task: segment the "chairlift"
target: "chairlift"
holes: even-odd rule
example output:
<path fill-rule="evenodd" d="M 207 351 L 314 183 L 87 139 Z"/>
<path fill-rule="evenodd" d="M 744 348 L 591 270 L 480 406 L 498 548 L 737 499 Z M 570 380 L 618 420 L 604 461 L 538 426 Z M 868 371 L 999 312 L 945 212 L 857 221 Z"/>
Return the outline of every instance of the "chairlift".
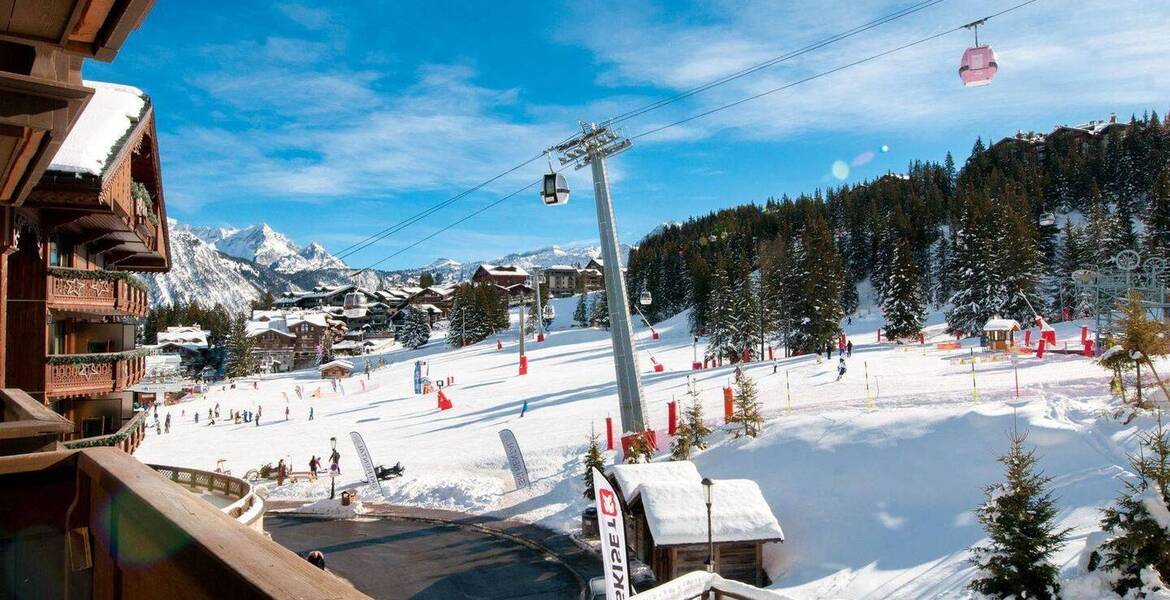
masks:
<path fill-rule="evenodd" d="M 361 305 L 361 294 L 356 292 L 350 292 L 345 295 L 343 305 L 343 309 L 350 309 L 359 308 Z"/>
<path fill-rule="evenodd" d="M 963 54 L 959 71 L 960 77 L 966 87 L 975 87 L 989 85 L 995 76 L 998 68 L 997 56 L 992 48 L 988 45 L 979 45 L 977 27 L 985 22 L 981 20 L 967 25 L 966 28 L 975 30 L 975 46 L 967 49 Z"/>
<path fill-rule="evenodd" d="M 1056 219 L 1054 213 L 1050 212 L 1046 212 L 1041 214 L 1039 221 L 1039 225 L 1046 227 L 1055 225 Z"/>
<path fill-rule="evenodd" d="M 652 297 L 651 293 L 647 290 L 642 292 L 639 299 L 639 304 L 643 306 L 647 306 L 651 305 L 652 301 Z"/>
<path fill-rule="evenodd" d="M 559 173 L 551 172 L 544 175 L 541 191 L 541 198 L 545 205 L 551 206 L 568 204 L 570 191 L 565 177 Z"/>
<path fill-rule="evenodd" d="M 551 303 L 547 303 L 542 306 L 542 312 L 544 320 L 552 320 L 556 318 L 556 313 L 554 308 Z"/>

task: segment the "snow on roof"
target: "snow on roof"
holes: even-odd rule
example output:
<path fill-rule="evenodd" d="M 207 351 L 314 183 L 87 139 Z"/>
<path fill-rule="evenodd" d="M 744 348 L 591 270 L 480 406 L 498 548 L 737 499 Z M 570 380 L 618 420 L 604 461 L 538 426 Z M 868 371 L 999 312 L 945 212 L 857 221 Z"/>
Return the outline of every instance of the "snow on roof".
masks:
<path fill-rule="evenodd" d="M 168 327 L 163 331 L 157 332 L 157 343 L 160 345 L 168 343 L 187 346 L 191 346 L 208 347 L 208 342 L 207 338 L 210 332 L 197 327 L 183 326 L 173 327 Z"/>
<path fill-rule="evenodd" d="M 528 273 L 521 267 L 513 265 L 495 265 L 486 263 L 482 263 L 479 268 L 483 269 L 491 275 L 504 276 L 528 276 Z"/>
<path fill-rule="evenodd" d="M 48 170 L 101 176 L 116 148 L 145 114 L 148 100 L 142 90 L 130 86 L 83 80 L 83 85 L 94 88 L 95 92 L 51 162 Z"/>
<path fill-rule="evenodd" d="M 1021 329 L 1020 325 L 1015 319 L 992 318 L 987 321 L 983 328 L 984 331 L 1008 331 Z"/>
<path fill-rule="evenodd" d="M 656 545 L 663 546 L 702 543 L 707 541 L 708 535 L 706 517 L 705 490 L 700 482 L 671 482 L 667 483 L 647 483 L 640 486 L 643 505 L 648 525 Z M 716 542 L 783 540 L 784 535 L 779 523 L 768 505 L 757 483 L 750 480 L 714 480 L 712 488 L 712 539 Z"/>
<path fill-rule="evenodd" d="M 612 476 L 620 488 L 624 499 L 628 503 L 638 496 L 640 486 L 647 483 L 693 483 L 698 486 L 702 478 L 692 461 L 669 461 L 641 464 L 620 464 L 611 466 L 606 473 Z"/>
<path fill-rule="evenodd" d="M 353 363 L 345 360 L 338 359 L 319 365 L 318 370 L 323 371 L 330 368 L 339 367 L 352 371 L 354 367 Z"/>
<path fill-rule="evenodd" d="M 442 311 L 439 308 L 432 304 L 426 303 L 422 303 L 418 304 L 413 304 L 410 306 L 416 309 L 433 313 L 438 313 Z"/>
<path fill-rule="evenodd" d="M 567 265 L 553 265 L 546 268 L 545 271 L 568 271 L 575 272 L 578 270 L 576 267 Z"/>

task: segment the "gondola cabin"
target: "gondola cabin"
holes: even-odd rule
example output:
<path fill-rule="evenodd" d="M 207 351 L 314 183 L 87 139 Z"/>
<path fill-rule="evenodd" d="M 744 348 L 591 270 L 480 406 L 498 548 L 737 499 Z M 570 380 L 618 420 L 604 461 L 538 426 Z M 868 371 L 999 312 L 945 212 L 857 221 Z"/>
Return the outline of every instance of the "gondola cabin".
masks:
<path fill-rule="evenodd" d="M 959 73 L 964 86 L 969 87 L 985 86 L 991 83 L 996 74 L 998 67 L 997 55 L 990 46 L 984 45 L 968 48 L 963 55 Z"/>
<path fill-rule="evenodd" d="M 558 173 L 546 173 L 543 179 L 541 193 L 542 201 L 548 206 L 568 204 L 570 191 L 565 177 Z"/>

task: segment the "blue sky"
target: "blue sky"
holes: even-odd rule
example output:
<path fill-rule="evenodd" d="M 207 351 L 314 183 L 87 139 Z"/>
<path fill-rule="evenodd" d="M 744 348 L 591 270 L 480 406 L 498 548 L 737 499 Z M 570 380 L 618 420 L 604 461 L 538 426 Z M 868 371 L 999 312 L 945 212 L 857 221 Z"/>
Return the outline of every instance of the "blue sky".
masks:
<path fill-rule="evenodd" d="M 265 2 L 201 3 L 161 0 L 112 65 L 87 61 L 85 78 L 138 85 L 152 95 L 158 116 L 168 212 L 191 224 L 242 226 L 263 220 L 301 243 L 318 241 L 335 251 L 498 173 L 572 133 L 578 119 L 600 120 L 676 93 L 915 4 L 914 0 L 751 2 L 365 2 L 321 3 Z M 680 220 L 719 208 L 839 184 L 831 166 L 838 160 L 850 165 L 845 183 L 903 169 L 913 159 L 965 158 L 977 134 L 994 140 L 1021 129 L 1049 130 L 1053 125 L 1169 108 L 1170 3 L 1129 0 L 1041 0 L 988 23 L 979 33 L 999 53 L 1000 71 L 991 87 L 964 89 L 957 78 L 958 61 L 972 37 L 964 31 L 639 140 L 633 149 L 610 162 L 620 238 L 632 243 L 662 221 Z M 597 240 L 597 231 L 588 170 L 567 173 L 574 192 L 569 206 L 545 208 L 531 190 L 381 265 L 385 268 L 416 266 L 443 256 L 468 261 L 544 246 Z M 624 123 L 631 135 L 944 30 L 1017 4 L 1020 0 L 948 0 L 921 12 Z M 347 260 L 364 267 L 538 177 L 548 166 L 536 162 Z"/>

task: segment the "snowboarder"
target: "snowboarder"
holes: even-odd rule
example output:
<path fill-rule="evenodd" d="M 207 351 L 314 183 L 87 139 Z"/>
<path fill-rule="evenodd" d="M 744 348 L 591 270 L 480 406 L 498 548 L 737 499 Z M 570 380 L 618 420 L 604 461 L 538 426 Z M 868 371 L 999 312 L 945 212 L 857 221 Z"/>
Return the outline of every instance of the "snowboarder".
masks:
<path fill-rule="evenodd" d="M 283 459 L 280 459 L 277 466 L 277 480 L 278 486 L 282 486 L 283 482 L 287 475 L 287 467 L 285 464 Z"/>
<path fill-rule="evenodd" d="M 846 347 L 846 356 L 851 357 L 853 346 L 853 344 L 851 340 L 847 342 Z"/>
<path fill-rule="evenodd" d="M 310 420 L 310 421 L 314 419 L 314 411 L 313 407 L 310 407 L 309 415 L 308 420 Z"/>
<path fill-rule="evenodd" d="M 311 455 L 311 458 L 309 462 L 309 477 L 311 481 L 317 481 L 317 472 L 320 465 L 320 461 L 315 455 Z"/>
<path fill-rule="evenodd" d="M 286 423 L 289 419 L 290 408 L 286 405 L 285 415 L 286 421 Z"/>
<path fill-rule="evenodd" d="M 840 381 L 845 374 L 847 370 L 846 364 L 844 358 L 840 358 L 839 363 L 837 368 L 838 372 L 838 376 L 836 381 Z"/>

